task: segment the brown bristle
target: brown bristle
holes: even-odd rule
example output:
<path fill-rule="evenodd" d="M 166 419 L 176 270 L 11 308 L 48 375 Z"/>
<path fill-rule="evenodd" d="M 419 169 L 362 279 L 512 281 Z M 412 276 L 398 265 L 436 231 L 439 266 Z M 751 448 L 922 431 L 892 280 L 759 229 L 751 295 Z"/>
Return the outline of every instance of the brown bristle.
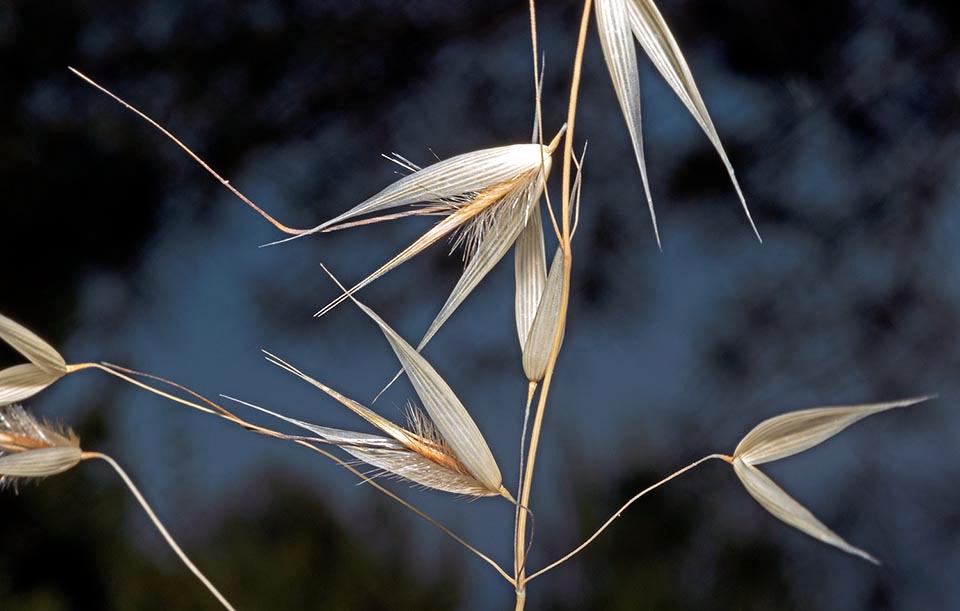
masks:
<path fill-rule="evenodd" d="M 69 446 L 79 447 L 79 440 L 72 430 L 40 420 L 29 413 L 19 404 L 0 407 L 0 452 L 16 452 L 34 449 Z"/>
<path fill-rule="evenodd" d="M 411 431 L 408 442 L 404 444 L 412 451 L 441 466 L 464 475 L 472 476 L 445 442 L 432 421 L 426 413 L 411 402 L 407 407 L 406 413 L 408 425 Z"/>

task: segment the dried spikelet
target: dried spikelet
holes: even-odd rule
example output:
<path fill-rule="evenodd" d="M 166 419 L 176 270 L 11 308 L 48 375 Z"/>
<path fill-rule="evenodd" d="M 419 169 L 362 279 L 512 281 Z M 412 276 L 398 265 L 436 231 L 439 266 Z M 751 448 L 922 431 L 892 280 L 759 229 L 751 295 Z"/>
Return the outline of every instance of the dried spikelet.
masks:
<path fill-rule="evenodd" d="M 383 418 L 376 426 L 390 437 L 321 426 L 294 419 L 245 401 L 226 396 L 224 397 L 288 422 L 313 433 L 325 442 L 337 446 L 363 463 L 377 469 L 378 476 L 394 477 L 406 480 L 418 486 L 473 497 L 488 496 L 503 494 L 498 491 L 492 491 L 470 474 L 445 443 L 434 439 L 429 425 L 421 422 L 419 431 L 405 429 Z M 299 377 L 311 383 L 359 414 L 353 407 L 363 407 L 305 374 L 297 373 Z M 270 360 L 277 364 L 284 363 L 278 359 Z M 297 371 L 291 367 L 289 371 Z"/>
<path fill-rule="evenodd" d="M 314 234 L 414 215 L 435 215 L 444 217 L 411 245 L 351 289 L 350 293 L 359 290 L 446 236 L 454 235 L 455 246 L 463 244 L 468 265 L 461 278 L 421 341 L 418 349 L 422 348 L 496 263 L 500 261 L 515 241 L 537 205 L 552 164 L 552 155 L 566 127 L 561 129 L 549 146 L 536 143 L 501 146 L 461 154 L 422 168 L 399 155 L 386 157 L 411 172 L 340 215 L 310 229 L 293 229 L 278 222 L 232 186 L 175 136 L 145 114 L 77 70 L 70 68 L 73 73 L 126 107 L 167 136 L 235 195 L 279 229 L 294 236 L 275 244 Z M 347 296 L 341 296 L 316 314 L 321 315 L 342 302 Z M 491 208 L 503 208 L 502 214 L 482 213 Z M 401 212 L 388 212 L 398 208 L 407 208 Z"/>
<path fill-rule="evenodd" d="M 405 370 L 415 382 L 415 388 L 426 410 L 416 409 L 408 413 L 409 429 L 401 427 L 268 353 L 268 360 L 315 386 L 388 435 L 391 439 L 317 426 L 288 418 L 272 412 L 268 413 L 314 432 L 365 462 L 430 488 L 473 496 L 510 495 L 502 486 L 499 469 L 481 434 L 465 409 L 439 375 L 407 344 L 388 328 L 384 331 L 395 350 L 401 350 Z"/>
<path fill-rule="evenodd" d="M 379 326 L 402 365 L 423 405 L 423 411 L 412 407 L 408 412 L 409 429 L 402 427 L 311 377 L 272 354 L 266 353 L 268 360 L 316 387 L 383 432 L 387 437 L 324 427 L 290 418 L 244 401 L 239 402 L 311 431 L 327 442 L 338 446 L 355 457 L 379 469 L 429 488 L 471 496 L 502 496 L 512 501 L 510 493 L 503 487 L 500 470 L 482 434 L 463 405 L 443 379 L 423 357 L 374 312 L 351 296 L 356 305 Z"/>
<path fill-rule="evenodd" d="M 401 206 L 427 204 L 404 213 L 368 218 L 364 222 L 414 215 L 439 215 L 444 217 L 399 254 L 319 311 L 316 316 L 321 316 L 356 292 L 445 237 L 451 237 L 454 249 L 462 246 L 466 265 L 463 274 L 417 346 L 421 350 L 496 264 L 501 260 L 515 243 L 531 217 L 539 213 L 538 203 L 551 168 L 551 155 L 556 143 L 548 147 L 537 144 L 518 144 L 471 152 L 442 161 L 421 169 L 401 158 L 402 166 L 414 171 L 359 205 L 308 232 L 328 231 L 353 224 L 356 218 Z"/>
<path fill-rule="evenodd" d="M 31 362 L 26 364 L 16 365 L 0 371 L 0 406 L 12 404 L 26 399 L 38 393 L 58 380 L 69 371 L 63 358 L 52 346 L 18 323 L 0 314 L 0 338 Z"/>
<path fill-rule="evenodd" d="M 927 400 L 932 397 L 920 397 L 885 403 L 816 408 L 791 412 L 765 420 L 751 430 L 739 444 L 730 460 L 738 477 L 753 498 L 778 519 L 819 540 L 879 565 L 875 558 L 863 550 L 851 545 L 823 524 L 808 510 L 758 469 L 756 465 L 788 457 L 813 447 L 832 437 L 856 422 L 868 416 L 895 408 L 911 406 Z"/>
<path fill-rule="evenodd" d="M 70 429 L 39 420 L 19 405 L 0 406 L 0 487 L 12 485 L 27 478 L 40 478 L 60 473 L 71 468 L 80 462 L 82 453 L 79 443 L 79 438 Z"/>
<path fill-rule="evenodd" d="M 430 418 L 445 441 L 469 473 L 489 491 L 509 498 L 509 493 L 503 488 L 501 472 L 480 430 L 454 392 L 424 357 L 401 337 L 378 315 L 351 295 L 353 303 L 378 325 L 396 355 Z M 344 288 L 327 268 L 320 265 L 339 287 Z"/>
<path fill-rule="evenodd" d="M 639 79 L 634 38 L 638 41 L 652 62 L 701 127 L 721 158 L 752 228 L 759 240 L 760 236 L 753 221 L 731 164 L 682 52 L 663 17 L 652 0 L 596 0 L 595 8 L 598 31 L 607 65 L 631 138 L 641 175 L 658 245 L 660 240 L 644 159 L 642 135 Z"/>

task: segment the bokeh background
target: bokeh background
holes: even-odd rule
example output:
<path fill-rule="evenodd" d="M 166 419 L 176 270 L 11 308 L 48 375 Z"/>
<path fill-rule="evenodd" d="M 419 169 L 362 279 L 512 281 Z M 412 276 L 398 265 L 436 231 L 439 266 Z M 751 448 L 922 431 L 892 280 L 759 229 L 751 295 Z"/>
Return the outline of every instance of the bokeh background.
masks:
<path fill-rule="evenodd" d="M 868 420 L 823 446 L 767 470 L 837 532 L 885 561 L 879 570 L 777 523 L 748 497 L 727 466 L 711 462 L 648 497 L 582 556 L 531 584 L 532 609 L 960 609 L 959 414 L 960 332 L 960 133 L 960 12 L 955 1 L 817 0 L 794 2 L 661 0 L 661 6 L 688 58 L 765 239 L 756 243 L 715 152 L 646 59 L 641 61 L 646 151 L 664 246 L 656 247 L 629 143 L 595 36 L 588 45 L 577 136 L 590 139 L 568 332 L 550 405 L 534 494 L 536 536 L 530 566 L 539 567 L 569 550 L 635 491 L 706 453 L 731 450 L 746 431 L 766 416 L 804 407 L 939 393 L 936 402 Z M 65 70 L 76 65 L 165 124 L 258 203 L 292 226 L 313 226 L 393 181 L 397 168 L 379 156 L 394 151 L 418 162 L 529 138 L 533 92 L 526 2 L 515 0 L 92 2 L 0 3 L 0 161 L 3 280 L 0 309 L 61 346 L 69 361 L 108 360 L 175 379 L 209 395 L 228 393 L 320 424 L 363 427 L 339 406 L 262 360 L 266 347 L 357 399 L 368 401 L 397 367 L 378 329 L 349 305 L 319 320 L 310 315 L 337 293 L 318 267 L 321 260 L 348 281 L 361 279 L 425 228 L 421 218 L 257 248 L 279 236 L 159 134 Z M 40 413 L 78 428 L 88 448 L 109 452 L 125 465 L 189 553 L 240 609 L 509 609 L 513 592 L 484 564 L 335 465 L 301 448 L 256 436 L 88 371 L 63 381 L 30 403 Z M 216 608 L 213 601 L 173 557 L 107 467 L 86 463 L 70 473 L 0 496 L 0 607 L 13 611 Z M 481 286 L 425 351 L 474 414 L 513 487 L 525 389 L 512 317 L 512 264 L 508 259 Z M 440 245 L 362 291 L 363 298 L 408 338 L 419 338 L 454 283 L 463 263 Z M 393 483 L 394 488 L 509 566 L 512 512 L 503 502 L 458 500 Z M 579 3 L 550 2 L 539 11 L 547 132 L 563 121 Z M 376 405 L 396 417 L 413 391 L 401 382 Z M 17 358 L 4 347 L 0 365 Z"/>

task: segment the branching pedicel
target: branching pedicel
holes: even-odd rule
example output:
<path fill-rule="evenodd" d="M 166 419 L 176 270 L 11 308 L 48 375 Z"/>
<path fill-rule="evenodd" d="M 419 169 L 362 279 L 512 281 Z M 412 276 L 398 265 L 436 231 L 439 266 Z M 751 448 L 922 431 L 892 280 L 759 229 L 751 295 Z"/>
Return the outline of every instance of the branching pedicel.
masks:
<path fill-rule="evenodd" d="M 414 406 L 408 427 L 400 426 L 267 352 L 267 360 L 310 383 L 377 429 L 381 434 L 347 431 L 299 421 L 234 398 L 239 403 L 267 413 L 308 432 L 309 436 L 289 434 L 252 424 L 220 405 L 179 384 L 114 365 L 89 363 L 69 365 L 54 348 L 15 322 L 0 315 L 0 337 L 29 361 L 0 372 L 0 485 L 57 474 L 93 457 L 105 460 L 115 468 L 178 555 L 226 609 L 232 607 L 184 555 L 116 462 L 102 454 L 81 451 L 79 440 L 69 431 L 38 421 L 17 404 L 71 373 L 94 368 L 181 404 L 221 418 L 259 434 L 300 444 L 341 464 L 365 482 L 427 520 L 494 568 L 516 590 L 516 610 L 524 608 L 527 583 L 581 552 L 640 497 L 704 462 L 716 458 L 731 464 L 750 495 L 777 518 L 815 538 L 875 563 L 877 559 L 836 535 L 758 469 L 758 465 L 808 450 L 866 416 L 893 408 L 914 405 L 929 397 L 866 405 L 819 408 L 793 412 L 764 421 L 746 435 L 731 456 L 711 453 L 633 496 L 590 537 L 564 557 L 536 571 L 528 571 L 530 493 L 548 395 L 564 333 L 570 290 L 574 230 L 580 203 L 582 161 L 573 154 L 578 94 L 586 36 L 594 9 L 601 45 L 639 166 L 657 243 L 661 242 L 644 162 L 636 46 L 637 41 L 701 127 L 724 163 L 753 231 L 759 237 L 732 167 L 681 50 L 652 0 L 585 0 L 572 74 L 567 123 L 548 144 L 543 139 L 535 5 L 529 0 L 537 121 L 534 142 L 468 152 L 421 169 L 397 156 L 409 174 L 340 215 L 309 229 L 293 229 L 278 221 L 240 193 L 174 136 L 141 112 L 79 72 L 75 73 L 159 129 L 250 207 L 290 237 L 276 242 L 414 215 L 434 215 L 441 219 L 418 239 L 350 289 L 339 284 L 343 294 L 316 314 L 320 315 L 349 299 L 381 329 L 422 403 L 424 412 Z M 456 394 L 419 352 L 511 247 L 515 247 L 516 325 L 529 392 L 526 398 L 527 417 L 537 398 L 527 448 L 528 418 L 524 420 L 518 493 L 513 496 L 503 484 L 500 468 L 484 437 Z M 445 237 L 464 247 L 465 271 L 415 349 L 355 296 L 356 292 Z M 419 486 L 472 497 L 498 496 L 516 506 L 513 573 L 415 507 L 328 450 L 329 445 L 376 469 Z M 560 210 L 555 209 L 544 189 L 562 137 Z M 548 269 L 540 204 L 541 195 L 547 195 L 547 209 L 558 245 Z"/>

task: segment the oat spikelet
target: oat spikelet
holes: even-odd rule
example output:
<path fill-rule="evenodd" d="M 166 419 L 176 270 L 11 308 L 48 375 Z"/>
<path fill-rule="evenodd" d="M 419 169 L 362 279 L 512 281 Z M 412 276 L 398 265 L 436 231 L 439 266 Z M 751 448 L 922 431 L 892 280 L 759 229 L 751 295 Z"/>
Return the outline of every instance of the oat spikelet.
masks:
<path fill-rule="evenodd" d="M 470 152 L 420 168 L 402 158 L 393 160 L 412 172 L 346 212 L 303 234 L 334 230 L 357 224 L 414 215 L 434 215 L 442 218 L 416 240 L 387 262 L 318 311 L 315 316 L 322 316 L 363 288 L 444 238 L 450 238 L 453 250 L 462 246 L 466 265 L 460 278 L 416 347 L 421 350 L 516 242 L 531 217 L 539 212 L 539 201 L 551 168 L 556 140 L 548 146 L 537 144 L 517 144 Z M 399 207 L 407 209 L 400 213 L 384 213 Z"/>
<path fill-rule="evenodd" d="M 812 513 L 780 487 L 756 466 L 788 457 L 811 448 L 827 440 L 863 418 L 893 409 L 912 406 L 933 398 L 924 396 L 884 403 L 823 407 L 790 412 L 765 420 L 751 430 L 738 445 L 732 457 L 727 457 L 748 493 L 765 509 L 782 521 L 816 539 L 878 565 L 877 559 L 865 551 L 850 544 L 819 521 Z"/>
<path fill-rule="evenodd" d="M 719 155 L 733 185 L 745 214 L 758 240 L 762 240 L 748 208 L 737 178 L 681 49 L 653 0 L 596 0 L 595 7 L 597 26 L 603 52 L 630 136 L 641 176 L 657 243 L 660 239 L 646 168 L 642 135 L 639 73 L 635 40 L 639 43 L 656 68 L 674 91 L 700 126 Z"/>

